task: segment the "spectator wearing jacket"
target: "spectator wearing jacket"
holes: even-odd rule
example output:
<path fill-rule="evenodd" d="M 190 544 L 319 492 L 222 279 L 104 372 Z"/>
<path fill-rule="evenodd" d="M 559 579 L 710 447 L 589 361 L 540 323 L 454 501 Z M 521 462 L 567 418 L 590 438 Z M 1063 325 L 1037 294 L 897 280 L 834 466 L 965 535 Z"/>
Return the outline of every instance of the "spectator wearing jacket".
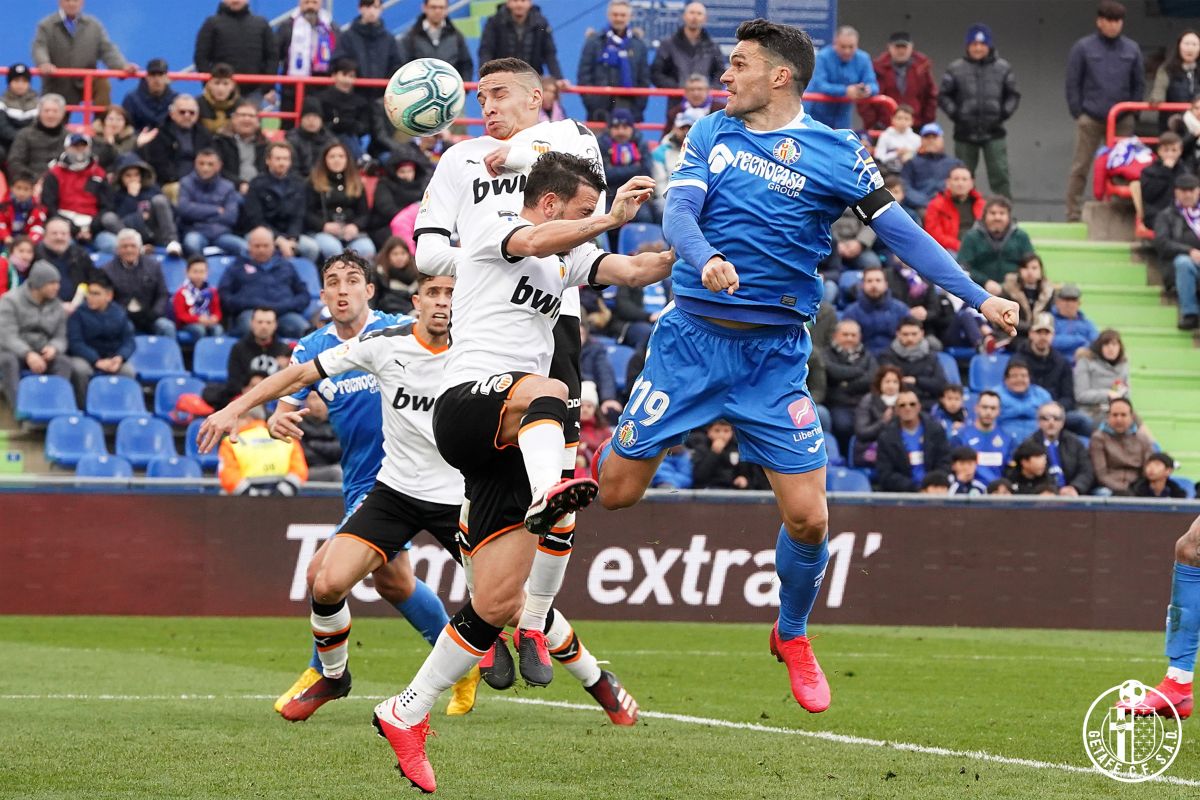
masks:
<path fill-rule="evenodd" d="M 874 60 L 873 67 L 880 93 L 892 98 L 899 105 L 908 105 L 913 111 L 913 126 L 918 129 L 936 120 L 938 104 L 938 89 L 934 79 L 932 62 L 926 54 L 915 50 L 911 35 L 906 32 L 894 32 L 889 37 L 886 50 Z M 864 128 L 882 130 L 890 126 L 892 112 L 879 104 L 860 101 L 857 106 Z"/>
<path fill-rule="evenodd" d="M 72 380 L 72 365 L 67 356 L 67 324 L 66 313 L 59 299 L 60 277 L 56 267 L 44 261 L 35 261 L 22 285 L 0 296 L 0 393 L 11 409 L 15 408 L 21 370 L 28 370 L 34 375 L 51 374 Z M 77 397 L 83 397 L 76 383 Z"/>
<path fill-rule="evenodd" d="M 171 299 L 174 319 L 182 332 L 186 332 L 195 340 L 209 335 L 218 336 L 224 333 L 219 295 L 216 288 L 207 283 L 208 272 L 206 259 L 200 255 L 194 255 L 188 258 L 185 281 L 176 291 Z"/>
<path fill-rule="evenodd" d="M 1175 468 L 1174 459 L 1167 453 L 1158 452 L 1150 455 L 1144 464 L 1142 474 L 1130 487 L 1130 495 L 1137 497 L 1183 499 L 1188 497 L 1187 491 L 1170 477 Z"/>
<path fill-rule="evenodd" d="M 180 181 L 178 213 L 183 235 L 183 246 L 186 254 L 202 253 L 207 247 L 214 246 L 229 254 L 245 254 L 246 242 L 232 232 L 239 218 L 242 198 L 234 184 L 220 175 L 221 159 L 214 149 L 204 149 L 197 153 L 193 172 Z"/>
<path fill-rule="evenodd" d="M 1103 0 L 1098 5 L 1095 33 L 1080 39 L 1073 45 L 1068 56 L 1066 75 L 1066 93 L 1068 109 L 1076 124 L 1075 150 L 1069 172 L 1066 199 L 1067 222 L 1079 221 L 1082 217 L 1082 197 L 1095 153 L 1104 139 L 1109 110 L 1120 101 L 1141 101 L 1145 94 L 1145 71 L 1140 47 L 1136 42 L 1122 35 L 1126 11 L 1125 6 L 1114 0 Z M 1117 136 L 1128 136 L 1133 130 L 1134 116 L 1125 114 L 1117 122 Z"/>
<path fill-rule="evenodd" d="M 1200 58 L 1200 35 L 1194 29 L 1185 29 L 1180 34 L 1173 49 L 1167 55 L 1166 60 L 1157 70 L 1146 100 L 1151 103 L 1174 102 L 1191 103 L 1200 90 L 1197 73 L 1197 63 Z M 1165 130 L 1168 126 L 1169 112 L 1161 112 L 1159 116 L 1159 130 Z"/>
<path fill-rule="evenodd" d="M 932 471 L 950 472 L 950 448 L 943 428 L 922 411 L 919 399 L 913 389 L 901 389 L 896 401 L 894 418 L 882 427 L 878 439 L 878 454 L 876 462 L 877 482 L 880 490 L 888 492 L 917 492 L 925 475 Z"/>
<path fill-rule="evenodd" d="M 1012 218 L 1012 205 L 1008 199 L 1000 196 L 993 196 L 982 204 L 981 217 L 962 235 L 957 255 L 958 260 L 974 281 L 996 294 L 1002 293 L 1006 279 L 1019 271 L 1020 267 L 1034 251 L 1032 243 L 1027 233 L 1016 225 Z M 1035 256 L 1040 273 L 1041 260 Z"/>
<path fill-rule="evenodd" d="M 322 259 L 328 258 L 350 247 L 369 259 L 376 254 L 375 244 L 365 232 L 369 227 L 370 215 L 364 185 L 354 162 L 343 144 L 336 142 L 326 148 L 310 175 L 306 191 L 306 207 L 305 226 L 306 234 L 318 247 Z"/>
<path fill-rule="evenodd" d="M 384 242 L 374 260 L 374 269 L 368 277 L 375 288 L 374 294 L 368 301 L 369 307 L 391 314 L 408 314 L 413 310 L 412 296 L 418 292 L 420 275 L 415 265 L 410 245 L 402 238 L 395 235 Z"/>
<path fill-rule="evenodd" d="M 70 315 L 67 323 L 69 352 L 77 379 L 84 387 L 94 374 L 121 375 L 135 379 L 136 374 L 129 362 L 135 350 L 134 328 L 124 308 L 113 301 L 114 289 L 107 275 L 97 270 L 88 283 L 85 302 Z"/>
<path fill-rule="evenodd" d="M 200 123 L 207 131 L 215 136 L 227 131 L 233 110 L 244 99 L 234 79 L 233 67 L 224 63 L 218 63 L 213 66 L 210 77 L 205 83 L 198 101 Z"/>
<path fill-rule="evenodd" d="M 1067 283 L 1060 287 L 1055 295 L 1052 313 L 1055 319 L 1056 331 L 1054 346 L 1058 351 L 1069 359 L 1073 359 L 1077 350 L 1088 345 L 1097 338 L 1099 332 L 1094 324 L 1085 315 L 1081 308 L 1081 290 L 1077 284 Z"/>
<path fill-rule="evenodd" d="M 11 180 L 8 199 L 0 203 L 0 243 L 7 249 L 17 236 L 27 236 L 36 244 L 42 239 L 47 218 L 46 208 L 34 198 L 34 180 L 28 173 L 15 173 Z"/>
<path fill-rule="evenodd" d="M 877 444 L 878 436 L 883 427 L 894 418 L 895 404 L 900 390 L 902 374 L 896 366 L 880 366 L 872 377 L 870 390 L 860 401 L 855 411 L 854 428 L 855 442 L 852 457 L 855 464 L 862 465 L 874 465 L 877 455 Z"/>
<path fill-rule="evenodd" d="M 28 173 L 38 180 L 63 151 L 66 134 L 66 102 L 60 94 L 42 94 L 37 107 L 37 116 L 33 123 L 18 131 L 8 152 L 8 166 L 9 174 L 20 172 Z"/>
<path fill-rule="evenodd" d="M 847 98 L 851 100 L 863 100 L 880 92 L 870 57 L 865 51 L 859 49 L 859 33 L 851 26 L 841 26 L 836 31 L 832 43 L 820 49 L 816 54 L 813 74 L 807 88 L 809 92 Z M 813 118 L 835 129 L 846 129 L 851 128 L 853 103 L 812 102 L 808 108 Z"/>
<path fill-rule="evenodd" d="M 937 123 L 928 123 L 920 129 L 921 147 L 915 156 L 904 163 L 901 173 L 905 196 L 904 204 L 910 208 L 923 211 L 935 195 L 945 189 L 947 180 L 952 169 L 963 164 L 960 160 L 946 155 L 944 137 L 942 129 Z"/>
<path fill-rule="evenodd" d="M 209 383 L 202 392 L 203 399 L 215 408 L 222 407 L 248 387 L 255 376 L 262 377 L 269 376 L 288 366 L 291 356 L 291 348 L 277 337 L 277 316 L 272 308 L 253 309 L 248 332 L 233 345 L 227 361 L 227 380 L 225 384 Z"/>
<path fill-rule="evenodd" d="M 990 28 L 978 22 L 968 28 L 966 39 L 966 56 L 952 62 L 943 76 L 938 103 L 954 124 L 955 153 L 974 175 L 982 155 L 986 168 L 991 193 L 1012 199 L 1004 123 L 1016 112 L 1020 99 L 1011 65 L 996 54 Z"/>
<path fill-rule="evenodd" d="M 43 18 L 38 24 L 32 45 L 33 63 L 38 66 L 41 76 L 43 93 L 55 93 L 63 96 L 69 104 L 79 104 L 83 98 L 84 82 L 82 78 L 55 77 L 58 68 L 96 69 L 99 62 L 103 62 L 109 70 L 123 71 L 130 76 L 138 71 L 137 65 L 127 62 L 117 46 L 110 39 L 104 26 L 96 17 L 82 13 L 83 0 L 59 0 L 57 11 Z M 107 78 L 98 78 L 93 83 L 93 101 L 102 106 L 109 105 L 110 87 Z"/>
<path fill-rule="evenodd" d="M 580 372 L 583 380 L 593 382 L 596 395 L 596 404 L 600 415 L 605 418 L 613 418 L 621 412 L 622 404 L 618 398 L 614 372 L 605 346 L 592 338 L 585 322 L 580 322 L 581 348 L 580 353 Z"/>
<path fill-rule="evenodd" d="M 93 235 L 101 232 L 100 214 L 108 208 L 108 186 L 106 173 L 92 155 L 90 138 L 84 134 L 71 134 L 67 141 L 67 147 L 43 178 L 42 199 L 49 216 L 60 216 L 71 222 L 75 238 L 82 243 L 91 242 Z M 103 250 L 105 246 L 96 243 Z"/>
<path fill-rule="evenodd" d="M 130 124 L 136 131 L 157 128 L 164 124 L 168 117 L 170 106 L 178 93 L 171 88 L 167 62 L 161 58 L 154 58 L 149 61 L 146 68 L 146 76 L 140 80 L 136 88 L 125 96 L 121 104 L 128 116 Z"/>
<path fill-rule="evenodd" d="M 831 226 L 833 245 L 831 252 L 820 264 L 818 269 L 826 284 L 825 300 L 832 303 L 837 296 L 837 283 L 842 273 L 848 270 L 860 272 L 871 267 L 878 267 L 882 265 L 880 257 L 874 250 L 878 238 L 873 230 L 862 222 L 850 209 L 846 209 L 843 213 Z"/>
<path fill-rule="evenodd" d="M 957 383 L 945 383 L 938 399 L 929 412 L 932 419 L 942 425 L 948 438 L 952 439 L 969 424 L 973 421 L 971 410 L 964 402 L 964 391 L 962 385 Z"/>
<path fill-rule="evenodd" d="M 598 412 L 599 398 L 596 385 L 591 381 L 586 379 L 581 382 L 580 399 L 580 431 L 579 444 L 576 454 L 576 470 L 583 470 L 585 475 L 599 449 L 611 436 L 611 428 L 606 417 Z"/>
<path fill-rule="evenodd" d="M 700 117 L 706 116 L 725 107 L 725 101 L 712 95 L 711 84 L 705 76 L 696 73 L 689 76 L 683 86 L 684 96 L 680 98 L 668 98 L 669 103 L 663 133 L 664 137 L 669 134 L 680 113 L 696 114 Z"/>
<path fill-rule="evenodd" d="M 286 142 L 292 146 L 294 155 L 293 164 L 296 173 L 303 178 L 307 178 L 324 149 L 337 140 L 325 127 L 323 113 L 320 102 L 312 97 L 308 97 L 303 101 L 300 124 L 286 134 Z"/>
<path fill-rule="evenodd" d="M 945 183 L 945 189 L 930 199 L 925 216 L 925 230 L 953 256 L 960 250 L 962 237 L 983 215 L 985 200 L 976 189 L 970 171 L 964 165 L 956 165 L 950 170 Z"/>
<path fill-rule="evenodd" d="M 312 242 L 302 237 L 305 213 L 306 186 L 304 181 L 292 172 L 293 151 L 288 142 L 273 142 L 267 145 L 265 157 L 265 169 L 252 180 L 244 197 L 243 220 L 248 228 L 266 227 L 274 234 L 276 246 L 285 259 L 298 255 L 315 262 L 319 257 L 319 252 Z"/>
<path fill-rule="evenodd" d="M 590 34 L 583 46 L 577 71 L 577 80 L 582 85 L 621 88 L 647 88 L 651 85 L 647 46 L 639 34 L 629 27 L 632 10 L 628 0 L 610 0 L 607 11 L 608 28 Z M 583 101 L 589 120 L 611 120 L 614 110 L 627 109 L 637 123 L 642 121 L 648 97 L 642 96 L 631 97 L 616 95 L 583 95 Z"/>
<path fill-rule="evenodd" d="M 909 316 L 909 310 L 906 304 L 894 298 L 889 290 L 885 273 L 882 267 L 875 267 L 864 270 L 857 300 L 846 308 L 842 318 L 852 320 L 859 325 L 866 348 L 873 355 L 878 356 L 888 349 L 901 322 Z"/>
<path fill-rule="evenodd" d="M 635 176 L 654 177 L 651 151 L 636 128 L 633 112 L 624 108 L 619 108 L 611 112 L 608 130 L 599 136 L 598 142 L 607 183 L 607 201 L 610 206 L 619 187 Z M 652 204 L 643 204 L 631 222 L 654 222 Z M 614 230 L 609 233 L 610 250 L 616 251 L 619 234 Z"/>
<path fill-rule="evenodd" d="M 358 64 L 360 76 L 365 78 L 388 79 L 405 61 L 400 44 L 381 21 L 382 9 L 382 0 L 358 0 L 358 16 L 337 36 L 333 59 L 350 58 Z M 369 101 L 381 97 L 383 93 L 382 87 L 356 87 L 356 92 Z M 437 3 L 445 7 L 445 0 L 432 0 Z"/>
<path fill-rule="evenodd" d="M 945 338 L 956 316 L 953 306 L 947 295 L 935 285 L 924 279 L 913 268 L 893 256 L 889 257 L 885 270 L 889 290 L 892 296 L 908 306 L 908 314 L 922 324 L 927 336 L 937 339 L 939 343 Z"/>
<path fill-rule="evenodd" d="M 826 395 L 824 404 L 830 411 L 832 422 L 832 432 L 837 439 L 842 453 L 847 451 L 850 437 L 854 434 L 855 413 L 859 404 L 871 389 L 871 381 L 879 365 L 862 344 L 861 329 L 857 322 L 843 318 L 835 327 L 831 344 L 821 351 L 826 375 Z"/>
<path fill-rule="evenodd" d="M 0 97 L 0 161 L 5 159 L 18 132 L 33 123 L 38 115 L 38 94 L 32 89 L 30 69 L 26 64 L 18 62 L 9 67 L 6 91 Z"/>
<path fill-rule="evenodd" d="M 704 76 L 710 85 L 718 84 L 725 68 L 725 60 L 719 47 L 706 31 L 707 9 L 701 2 L 690 2 L 683 9 L 682 24 L 671 37 L 659 43 L 651 68 L 651 81 L 657 88 L 682 88 L 686 80 L 693 75 Z"/>
<path fill-rule="evenodd" d="M 706 427 L 704 440 L 695 450 L 692 473 L 694 489 L 742 489 L 761 488 L 755 486 L 756 471 L 751 463 L 742 461 L 732 426 L 726 420 L 717 420 Z"/>
<path fill-rule="evenodd" d="M 1019 344 L 1015 349 L 1015 357 L 1019 358 L 1028 366 L 1031 381 L 1046 390 L 1054 401 L 1064 408 L 1067 413 L 1066 426 L 1079 436 L 1089 436 L 1093 427 L 1090 415 L 1075 408 L 1075 393 L 1072 362 L 1053 348 L 1054 330 L 1054 316 L 1044 311 L 1036 317 L 1030 327 L 1028 340 Z"/>
<path fill-rule="evenodd" d="M 420 58 L 434 58 L 442 60 L 454 67 L 465 82 L 473 78 L 473 61 L 465 38 L 448 17 L 448 0 L 424 0 L 421 14 L 410 29 L 400 39 L 401 64 Z"/>
<path fill-rule="evenodd" d="M 1017 324 L 1017 337 L 1020 341 L 1028 336 L 1029 326 L 1040 313 L 1050 313 L 1054 292 L 1053 284 L 1045 277 L 1044 269 L 1040 256 L 1030 251 L 1020 259 L 1017 271 L 1004 275 L 1000 288 L 1001 295 L 1017 303 L 1019 308 L 1019 320 Z M 987 211 L 985 211 L 985 225 L 987 221 Z"/>
<path fill-rule="evenodd" d="M 1154 451 L 1153 443 L 1137 425 L 1132 405 L 1127 399 L 1119 398 L 1111 401 L 1106 419 L 1089 440 L 1089 451 L 1097 483 L 1111 495 L 1129 495 L 1131 486 L 1141 474 L 1142 467 Z"/>
<path fill-rule="evenodd" d="M 59 270 L 60 278 L 59 299 L 65 303 L 72 304 L 71 308 L 80 303 L 91 275 L 96 271 L 90 257 L 85 249 L 72 240 L 70 223 L 62 218 L 51 218 L 46 222 L 44 237 L 35 249 L 35 260 L 46 260 Z"/>
<path fill-rule="evenodd" d="M 1105 329 L 1089 346 L 1078 349 L 1074 369 L 1074 384 L 1075 398 L 1079 411 L 1089 415 L 1094 424 L 1098 424 L 1104 420 L 1112 400 L 1130 397 L 1129 366 L 1119 334 L 1115 329 Z"/>
<path fill-rule="evenodd" d="M 406 143 L 399 146 L 387 157 L 384 170 L 376 186 L 369 233 L 376 245 L 381 245 L 394 234 L 404 236 L 409 240 L 410 248 L 415 249 L 411 241 L 411 230 L 397 231 L 398 216 L 407 209 L 412 209 L 420 204 L 434 167 L 418 146 L 412 143 Z"/>
<path fill-rule="evenodd" d="M 212 146 L 213 137 L 198 121 L 199 108 L 196 98 L 185 94 L 178 94 L 172 102 L 168 114 L 168 120 L 154 132 L 154 137 L 139 147 L 138 152 L 153 170 L 168 197 L 176 197 L 178 192 L 178 182 L 192 171 L 197 153 Z"/>
<path fill-rule="evenodd" d="M 1059 496 L 1076 496 L 1089 494 L 1094 484 L 1094 473 L 1087 445 L 1077 436 L 1064 428 L 1066 413 L 1058 403 L 1051 402 L 1039 407 L 1037 414 L 1038 429 L 1026 441 L 1040 442 L 1047 452 L 1048 473 L 1055 482 Z"/>
<path fill-rule="evenodd" d="M 1013 452 L 1013 463 L 1005 475 L 1013 487 L 1013 495 L 1058 495 L 1058 488 L 1055 480 L 1049 471 L 1048 455 L 1043 444 L 1034 437 L 1020 443 Z"/>
<path fill-rule="evenodd" d="M 562 85 L 566 84 L 559 62 L 551 27 L 537 5 L 531 5 L 530 0 L 506 0 L 504 7 L 498 9 L 486 22 L 480 38 L 478 53 L 481 67 L 489 61 L 502 58 L 518 58 L 529 64 L 541 75 L 550 75 Z"/>
<path fill-rule="evenodd" d="M 165 247 L 168 255 L 179 256 L 182 252 L 172 206 L 155 181 L 154 171 L 136 154 L 130 153 L 119 160 L 114 171 L 110 193 L 110 210 L 101 215 L 101 223 L 106 231 L 114 234 L 125 228 L 130 228 L 138 232 L 146 243 Z"/>
<path fill-rule="evenodd" d="M 332 69 L 334 84 L 317 93 L 315 97 L 322 109 L 326 129 L 347 147 L 356 161 L 363 153 L 360 138 L 371 131 L 371 104 L 354 91 L 354 81 L 358 73 L 357 64 L 349 59 L 343 58 L 334 62 Z"/>
<path fill-rule="evenodd" d="M 7 255 L 0 258 L 0 295 L 15 289 L 25 281 L 34 262 L 35 245 L 29 237 L 22 235 L 14 239 L 7 247 Z"/>
<path fill-rule="evenodd" d="M 1001 410 L 998 422 L 1017 442 L 1029 437 L 1037 427 L 1037 408 L 1053 400 L 1047 390 L 1033 383 L 1027 363 L 1019 358 L 1013 358 L 1006 364 L 1002 386 L 996 387 L 1001 403 Z"/>
<path fill-rule="evenodd" d="M 266 171 L 265 157 L 268 141 L 261 130 L 256 103 L 243 99 L 237 104 L 232 113 L 228 132 L 215 137 L 213 148 L 217 151 L 222 163 L 222 176 L 234 184 L 240 193 L 245 194 L 252 180 Z"/>
<path fill-rule="evenodd" d="M 250 328 L 255 309 L 268 308 L 276 312 L 278 331 L 284 338 L 297 339 L 304 335 L 310 325 L 304 315 L 310 302 L 309 291 L 290 261 L 279 256 L 276 250 L 272 232 L 265 228 L 256 228 L 247 235 L 248 254 L 225 272 L 217 289 L 232 332 L 236 335 L 244 335 Z"/>
<path fill-rule="evenodd" d="M 879 364 L 895 366 L 902 372 L 902 391 L 915 391 L 924 408 L 930 408 L 938 399 L 946 383 L 945 376 L 937 356 L 925 334 L 922 324 L 914 318 L 906 317 L 899 325 L 895 336 L 888 349 L 879 355 Z"/>
<path fill-rule="evenodd" d="M 177 334 L 175 325 L 168 316 L 169 296 L 160 263 L 154 256 L 143 253 L 141 236 L 134 229 L 124 229 L 116 235 L 116 256 L 102 269 L 113 285 L 115 302 L 125 309 L 137 333 L 173 337 Z"/>
<path fill-rule="evenodd" d="M 248 0 L 221 0 L 216 13 L 206 19 L 197 33 L 193 61 L 198 72 L 211 73 L 213 66 L 219 63 L 229 64 L 235 74 L 263 75 L 276 73 L 279 65 L 278 53 L 274 35 L 266 18 L 251 13 Z M 261 85 L 246 85 L 247 93 L 262 93 Z"/>
<path fill-rule="evenodd" d="M 1156 159 L 1142 170 L 1137 180 L 1130 182 L 1131 196 L 1134 202 L 1140 233 L 1148 228 L 1152 232 L 1158 215 L 1172 204 L 1174 199 L 1173 191 L 1176 179 L 1193 171 L 1194 167 L 1183 158 L 1183 144 L 1180 135 L 1168 129 L 1161 134 L 1155 147 Z"/>
<path fill-rule="evenodd" d="M 277 48 L 277 59 L 282 68 L 282 74 L 294 77 L 324 77 L 329 75 L 339 34 L 330 14 L 324 7 L 322 0 L 298 0 L 297 6 L 273 33 Z M 295 84 L 283 84 L 282 89 L 281 107 L 290 110 L 295 108 Z"/>
<path fill-rule="evenodd" d="M 122 106 L 110 104 L 92 124 L 92 151 L 99 165 L 110 174 L 119 158 L 133 151 L 136 146 L 138 135 L 130 124 L 128 114 Z M 148 140 L 151 131 L 147 130 L 141 134 L 143 140 Z"/>
<path fill-rule="evenodd" d="M 1200 327 L 1200 300 L 1197 296 L 1198 278 L 1200 271 L 1200 179 L 1191 173 L 1176 178 L 1174 188 L 1174 203 L 1159 214 L 1156 223 L 1155 245 L 1162 263 L 1172 265 L 1179 306 L 1178 329 L 1183 330 L 1195 330 Z"/>

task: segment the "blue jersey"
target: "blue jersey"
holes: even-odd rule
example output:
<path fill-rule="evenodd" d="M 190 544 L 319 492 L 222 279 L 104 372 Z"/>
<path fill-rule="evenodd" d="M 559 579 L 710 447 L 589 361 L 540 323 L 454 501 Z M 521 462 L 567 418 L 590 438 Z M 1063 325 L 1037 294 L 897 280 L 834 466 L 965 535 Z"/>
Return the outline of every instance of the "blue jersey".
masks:
<path fill-rule="evenodd" d="M 733 295 L 712 292 L 701 286 L 701 265 L 678 260 L 671 279 L 677 305 L 690 313 L 761 324 L 793 324 L 815 317 L 823 295 L 823 284 L 816 267 L 832 250 L 831 224 L 848 208 L 882 186 L 882 178 L 870 154 L 852 132 L 831 130 L 803 111 L 785 127 L 771 132 L 757 132 L 721 111 L 703 117 L 691 128 L 668 188 L 691 186 L 706 192 L 698 223 L 706 241 L 737 269 L 740 287 Z"/>
<path fill-rule="evenodd" d="M 301 389 L 290 397 L 300 406 L 314 387 L 329 407 L 329 417 L 342 445 L 343 492 L 346 511 L 350 511 L 374 485 L 384 454 L 379 384 L 375 375 L 362 371 L 350 371 Z M 344 343 L 336 334 L 335 325 L 331 323 L 303 337 L 293 350 L 292 363 L 307 363 L 320 353 Z M 411 324 L 411 318 L 370 310 L 363 333 L 407 322 Z"/>
<path fill-rule="evenodd" d="M 1013 439 L 1009 433 L 997 426 L 992 431 L 986 432 L 980 431 L 973 423 L 962 428 L 953 439 L 953 445 L 970 447 L 976 451 L 978 458 L 976 473 L 977 477 L 987 483 L 1002 477 L 1015 445 Z"/>

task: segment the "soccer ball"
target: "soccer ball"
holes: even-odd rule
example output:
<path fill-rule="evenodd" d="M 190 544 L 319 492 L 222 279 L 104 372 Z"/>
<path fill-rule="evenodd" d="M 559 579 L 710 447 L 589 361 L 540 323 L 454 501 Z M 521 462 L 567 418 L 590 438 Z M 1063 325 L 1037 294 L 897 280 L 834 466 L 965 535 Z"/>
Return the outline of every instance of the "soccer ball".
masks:
<path fill-rule="evenodd" d="M 438 133 L 446 129 L 462 111 L 465 100 L 464 84 L 459 74 L 449 63 L 433 58 L 421 58 L 407 63 L 393 74 L 385 90 L 384 103 L 386 113 L 393 126 L 404 133 L 414 136 L 424 136 Z"/>

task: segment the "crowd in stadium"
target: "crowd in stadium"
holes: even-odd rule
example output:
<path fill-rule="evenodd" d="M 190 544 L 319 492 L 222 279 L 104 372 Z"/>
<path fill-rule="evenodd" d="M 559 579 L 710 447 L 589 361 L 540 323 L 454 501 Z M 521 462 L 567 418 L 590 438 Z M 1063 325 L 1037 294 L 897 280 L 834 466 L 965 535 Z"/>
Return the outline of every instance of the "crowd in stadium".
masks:
<path fill-rule="evenodd" d="M 375 261 L 375 307 L 407 313 L 416 278 L 413 220 L 434 165 L 457 133 L 403 141 L 386 120 L 379 89 L 355 86 L 355 78 L 386 78 L 411 58 L 440 57 L 470 81 L 478 64 L 497 57 L 522 57 L 545 75 L 543 119 L 565 118 L 558 94 L 567 86 L 549 23 L 529 0 L 507 0 L 487 22 L 475 54 L 447 15 L 448 0 L 427 0 L 411 28 L 389 31 L 381 22 L 381 0 L 358 0 L 358 16 L 342 27 L 314 0 L 304 0 L 275 31 L 242 0 L 225 0 L 195 35 L 195 68 L 210 75 L 197 96 L 171 82 L 167 61 L 155 57 L 122 103 L 109 103 L 109 82 L 97 79 L 93 97 L 103 108 L 89 127 L 73 122 L 66 106 L 81 103 L 82 80 L 55 76 L 56 68 L 98 66 L 138 73 L 80 0 L 62 0 L 32 35 L 32 61 L 42 86 L 36 93 L 30 63 L 11 64 L 0 106 L 0 398 L 15 408 L 21 376 L 51 374 L 71 380 L 78 406 L 87 409 L 92 376 L 142 377 L 132 364 L 147 335 L 176 340 L 187 358 L 206 337 L 233 336 L 224 380 L 209 380 L 201 405 L 217 407 L 287 362 L 289 343 L 324 323 L 314 264 L 348 247 Z M 1019 110 L 1018 76 L 984 23 L 966 30 L 963 55 L 938 73 L 907 32 L 894 32 L 872 58 L 853 28 L 842 27 L 818 55 L 810 92 L 855 99 L 855 103 L 806 103 L 813 117 L 834 127 L 859 128 L 895 197 L 980 285 L 1021 305 L 1018 335 L 990 330 L 980 314 L 928 283 L 891 253 L 848 211 L 835 227 L 831 254 L 819 266 L 826 287 L 808 379 L 834 463 L 865 471 L 877 491 L 1184 497 L 1131 401 L 1128 363 L 1119 331 L 1099 331 L 1087 318 L 1079 285 L 1058 285 L 1013 214 L 1004 127 Z M 1155 159 L 1135 179 L 1139 229 L 1151 231 L 1180 307 L 1180 328 L 1200 328 L 1200 181 L 1197 177 L 1200 35 L 1185 30 L 1147 90 L 1139 46 L 1121 34 L 1125 8 L 1108 0 L 1099 4 L 1095 33 L 1080 39 L 1069 55 L 1067 96 L 1078 134 L 1067 213 L 1077 220 L 1085 181 L 1111 105 L 1131 98 L 1192 102 L 1191 112 L 1163 116 Z M 608 5 L 608 26 L 587 36 L 576 73 L 578 85 L 675 88 L 665 120 L 646 119 L 646 97 L 585 95 L 588 120 L 604 124 L 598 136 L 610 192 L 636 174 L 655 178 L 659 196 L 608 247 L 660 251 L 662 195 L 692 123 L 723 106 L 716 94 L 725 59 L 705 29 L 705 6 L 688 3 L 679 29 L 652 52 L 631 20 L 630 4 L 616 0 Z M 668 282 L 640 290 L 585 291 L 581 470 L 606 436 L 638 374 L 653 325 L 672 295 Z M 762 469 L 741 461 L 732 427 L 718 419 L 667 458 L 654 483 L 661 488 L 767 489 Z M 297 124 L 264 125 L 263 110 L 294 107 L 295 90 L 238 81 L 251 73 L 333 77 L 333 84 L 305 95 Z M 304 452 L 314 476 L 336 478 L 336 443 L 314 392 Z M 951 153 L 936 115 L 939 107 L 953 123 Z M 982 160 L 991 194 L 981 195 L 974 178 Z M 638 128 L 662 122 L 661 136 Z M 896 110 L 869 98 L 892 97 Z"/>

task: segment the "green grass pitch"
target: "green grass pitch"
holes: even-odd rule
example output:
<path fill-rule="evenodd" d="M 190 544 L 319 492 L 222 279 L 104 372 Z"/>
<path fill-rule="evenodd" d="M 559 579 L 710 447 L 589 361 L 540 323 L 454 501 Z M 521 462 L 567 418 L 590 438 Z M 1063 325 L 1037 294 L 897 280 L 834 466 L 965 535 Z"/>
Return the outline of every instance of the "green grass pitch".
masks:
<path fill-rule="evenodd" d="M 1090 767 L 1081 744 L 1082 717 L 1096 695 L 1130 677 L 1152 684 L 1162 676 L 1161 634 L 961 629 L 814 626 L 816 649 L 833 687 L 833 706 L 822 715 L 807 715 L 790 699 L 784 669 L 767 653 L 767 625 L 581 623 L 575 626 L 590 648 L 619 675 L 647 713 L 635 729 L 614 728 L 573 679 L 560 668 L 551 687 L 497 693 L 481 685 L 476 709 L 467 717 L 447 718 L 439 703 L 428 749 L 438 777 L 438 796 L 449 798 L 921 798 L 1175 798 L 1200 795 L 1200 762 L 1191 721 L 1185 722 L 1183 749 L 1167 774 L 1176 782 L 1127 785 L 1079 769 Z M 304 667 L 309 645 L 303 619 L 59 618 L 6 617 L 0 628 L 0 798 L 38 800 L 92 798 L 345 798 L 356 800 L 416 795 L 394 769 L 391 751 L 368 724 L 374 700 L 402 689 L 428 650 L 400 619 L 357 619 L 352 636 L 353 694 L 296 725 L 275 716 L 270 703 Z M 1003 763 L 995 756 L 1033 763 Z"/>

